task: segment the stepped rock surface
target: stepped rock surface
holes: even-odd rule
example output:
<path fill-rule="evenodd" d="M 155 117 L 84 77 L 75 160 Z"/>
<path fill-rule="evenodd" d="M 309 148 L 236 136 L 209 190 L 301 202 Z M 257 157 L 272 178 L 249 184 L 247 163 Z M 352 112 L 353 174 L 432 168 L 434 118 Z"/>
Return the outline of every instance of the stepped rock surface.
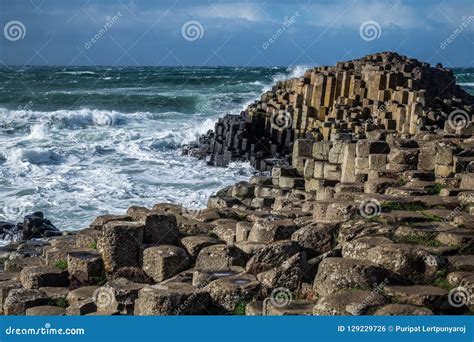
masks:
<path fill-rule="evenodd" d="M 1 234 L 14 242 L 1 248 L 0 309 L 6 315 L 93 315 L 98 314 L 147 315 L 232 314 L 263 315 L 412 315 L 469 314 L 474 308 L 474 148 L 472 116 L 474 112 L 474 98 L 457 86 L 452 71 L 389 52 L 383 52 L 328 67 L 309 69 L 303 77 L 280 82 L 239 115 L 228 115 L 216 122 L 215 129 L 184 149 L 184 153 L 207 160 L 211 165 L 224 166 L 234 160 L 248 160 L 261 174 L 223 189 L 209 198 L 207 209 L 196 210 L 169 203 L 158 203 L 153 208 L 131 207 L 124 215 L 101 215 L 84 230 L 62 234 L 40 212 L 28 216 L 23 224 L 0 223 Z"/>

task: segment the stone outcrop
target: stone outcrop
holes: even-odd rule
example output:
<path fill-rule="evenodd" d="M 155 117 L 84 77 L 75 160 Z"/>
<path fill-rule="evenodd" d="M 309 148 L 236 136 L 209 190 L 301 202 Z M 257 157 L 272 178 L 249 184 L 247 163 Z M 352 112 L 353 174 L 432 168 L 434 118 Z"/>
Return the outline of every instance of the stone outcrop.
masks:
<path fill-rule="evenodd" d="M 0 239 L 8 241 L 17 241 L 45 237 L 58 236 L 62 233 L 52 224 L 50 220 L 44 218 L 43 212 L 36 212 L 26 216 L 22 222 L 15 224 L 7 222 L 0 222 Z"/>
<path fill-rule="evenodd" d="M 216 128 L 187 149 L 189 153 L 222 167 L 232 160 L 248 160 L 258 169 L 266 172 L 221 190 L 209 198 L 207 209 L 187 210 L 177 204 L 159 203 L 150 208 L 132 207 L 122 215 L 105 215 L 97 218 L 85 229 L 60 236 L 43 228 L 39 240 L 25 240 L 0 248 L 4 270 L 0 275 L 0 302 L 4 315 L 70 315 L 102 314 L 141 315 L 237 314 L 258 315 L 413 315 L 470 314 L 474 308 L 474 180 L 473 98 L 456 86 L 451 71 L 392 53 L 381 53 L 327 67 L 312 68 L 301 78 L 280 82 L 240 115 L 225 117 L 216 124 Z M 11 230 L 2 222 L 3 232 Z"/>
<path fill-rule="evenodd" d="M 440 131 L 466 136 L 472 135 L 473 126 L 457 125 L 460 120 L 471 120 L 473 99 L 457 85 L 452 71 L 439 64 L 434 68 L 427 64 L 389 51 L 367 56 L 357 60 L 337 63 L 334 67 L 323 66 L 308 70 L 302 77 L 279 82 L 239 115 L 227 115 L 216 123 L 214 130 L 201 137 L 199 141 L 186 147 L 184 152 L 200 158 L 206 158 L 212 165 L 225 166 L 232 160 L 248 160 L 258 170 L 269 171 L 275 163 L 285 163 L 290 161 L 294 143 L 297 139 L 308 138 L 329 141 L 352 141 L 379 135 L 385 136 L 391 132 L 413 135 L 422 132 Z M 416 162 L 409 150 L 394 151 L 389 158 L 389 163 L 394 160 L 398 165 L 411 165 Z M 343 164 L 342 144 L 337 154 L 335 150 L 329 162 Z M 372 167 L 385 162 L 382 157 L 373 157 Z M 301 172 L 304 166 L 299 159 L 293 159 L 293 163 Z M 455 125 L 447 124 L 450 113 Z M 300 155 L 312 153 L 308 150 L 299 150 Z M 372 154 L 388 154 L 376 150 L 372 149 Z M 360 159 L 358 165 L 369 162 L 364 159 Z M 439 172 L 443 172 L 441 165 L 450 165 L 438 163 Z M 326 171 L 336 173 L 341 170 L 336 169 Z M 361 158 L 369 158 L 361 151 Z M 403 158 L 408 158 L 408 163 L 402 163 Z M 398 146 L 408 150 L 411 146 Z"/>

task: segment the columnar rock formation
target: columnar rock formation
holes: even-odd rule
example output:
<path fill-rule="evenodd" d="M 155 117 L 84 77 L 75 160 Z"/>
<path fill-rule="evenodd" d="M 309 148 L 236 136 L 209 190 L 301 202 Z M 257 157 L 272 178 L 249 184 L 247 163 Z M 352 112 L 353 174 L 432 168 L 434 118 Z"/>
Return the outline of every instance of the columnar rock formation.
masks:
<path fill-rule="evenodd" d="M 365 56 L 357 60 L 337 63 L 336 67 L 319 67 L 307 71 L 303 77 L 280 82 L 239 115 L 228 115 L 217 123 L 214 130 L 201 138 L 198 143 L 187 147 L 185 152 L 203 158 L 209 158 L 210 163 L 224 167 L 231 160 L 247 159 L 259 170 L 270 170 L 275 163 L 274 158 L 288 159 L 293 141 L 299 138 L 312 138 L 318 140 L 345 140 L 364 139 L 367 133 L 379 129 L 402 134 L 416 134 L 420 132 L 435 132 L 456 133 L 461 136 L 471 136 L 474 126 L 460 124 L 458 120 L 471 120 L 473 99 L 456 84 L 453 72 L 438 65 L 434 68 L 425 63 L 389 52 Z M 447 123 L 449 114 L 453 113 L 453 126 Z"/>
<path fill-rule="evenodd" d="M 208 207 L 202 210 L 187 209 L 175 204 L 156 204 L 153 208 L 131 207 L 124 215 L 102 215 L 82 231 L 36 241 L 21 241 L 3 248 L 4 273 L 0 273 L 0 308 L 6 315 L 78 315 L 113 314 L 132 315 L 226 314 L 269 315 L 408 315 L 463 314 L 474 311 L 474 142 L 471 122 L 473 99 L 455 85 L 451 71 L 389 53 L 382 53 L 328 67 L 309 70 L 303 78 L 281 82 L 239 116 L 228 116 L 218 122 L 215 129 L 187 151 L 222 166 L 234 159 L 248 159 L 259 169 L 272 171 L 221 190 L 209 198 Z M 47 228 L 40 235 L 53 236 Z"/>

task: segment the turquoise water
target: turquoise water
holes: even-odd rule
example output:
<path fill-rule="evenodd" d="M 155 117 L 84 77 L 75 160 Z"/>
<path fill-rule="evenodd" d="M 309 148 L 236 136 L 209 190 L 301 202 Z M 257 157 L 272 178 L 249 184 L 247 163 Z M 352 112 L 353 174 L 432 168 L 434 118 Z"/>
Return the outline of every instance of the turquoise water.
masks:
<path fill-rule="evenodd" d="M 474 68 L 458 68 L 453 70 L 456 76 L 457 82 L 460 86 L 472 95 L 474 95 Z"/>
<path fill-rule="evenodd" d="M 180 147 L 213 127 L 215 120 L 227 113 L 238 113 L 250 102 L 256 99 L 277 80 L 302 75 L 306 68 L 184 68 L 150 67 L 111 68 L 103 67 L 28 67 L 18 68 L 0 67 L 0 220 L 18 221 L 27 213 L 41 209 L 61 230 L 83 229 L 96 215 L 122 212 L 132 205 L 150 206 L 161 201 L 182 203 L 190 207 L 203 207 L 208 196 L 218 189 L 249 177 L 254 172 L 246 163 L 235 163 L 225 169 L 206 166 L 204 162 L 180 155 Z M 459 83 L 473 94 L 474 88 L 474 69 L 460 69 L 456 71 Z"/>

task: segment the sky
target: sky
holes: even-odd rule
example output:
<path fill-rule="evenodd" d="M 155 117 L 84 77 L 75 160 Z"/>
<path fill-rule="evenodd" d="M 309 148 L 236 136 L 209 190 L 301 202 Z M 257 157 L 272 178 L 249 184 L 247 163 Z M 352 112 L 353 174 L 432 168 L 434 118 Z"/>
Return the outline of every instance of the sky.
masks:
<path fill-rule="evenodd" d="M 385 51 L 393 51 L 434 64 L 439 62 L 448 67 L 474 67 L 474 0 L 423 0 L 413 1 L 391 0 L 342 0 L 326 1 L 296 0 L 290 1 L 158 0 L 0 0 L 0 65 L 40 65 L 183 66 L 259 66 L 332 65 L 339 61 L 359 58 L 367 54 Z"/>

